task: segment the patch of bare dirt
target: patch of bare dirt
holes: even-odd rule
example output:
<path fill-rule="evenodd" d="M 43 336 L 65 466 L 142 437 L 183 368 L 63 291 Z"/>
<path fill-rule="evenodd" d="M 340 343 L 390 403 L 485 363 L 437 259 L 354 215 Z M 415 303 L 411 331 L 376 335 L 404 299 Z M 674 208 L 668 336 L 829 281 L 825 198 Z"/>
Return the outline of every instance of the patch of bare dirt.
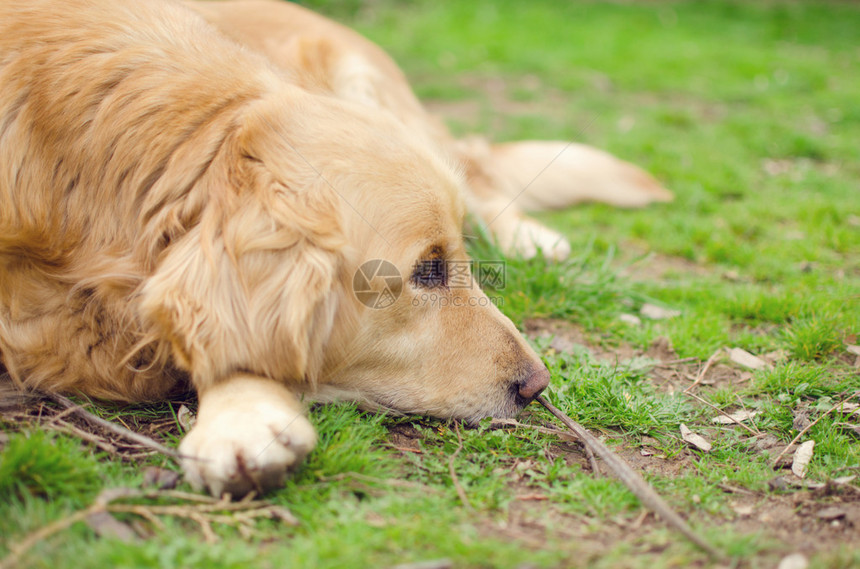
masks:
<path fill-rule="evenodd" d="M 860 491 L 852 488 L 830 495 L 815 492 L 799 491 L 788 494 L 771 493 L 740 496 L 730 503 L 736 515 L 726 522 L 738 533 L 751 534 L 760 533 L 780 543 L 781 547 L 809 555 L 830 551 L 841 545 L 855 543 L 860 529 Z"/>
<path fill-rule="evenodd" d="M 629 263 L 622 268 L 619 274 L 634 282 L 664 280 L 670 277 L 687 276 L 702 276 L 714 273 L 713 271 L 704 266 L 685 258 L 648 252 L 640 249 L 633 245 L 628 245 L 624 247 L 628 253 L 625 260 Z"/>
<path fill-rule="evenodd" d="M 681 512 L 702 527 L 719 527 L 732 534 L 758 536 L 756 544 L 764 550 L 755 556 L 755 567 L 776 567 L 780 559 L 789 554 L 798 553 L 810 558 L 820 554 L 828 554 L 855 541 L 860 527 L 860 489 L 850 484 L 824 486 L 814 491 L 791 484 L 774 484 L 772 490 L 754 491 L 726 484 L 718 484 L 727 497 L 727 507 L 719 514 L 707 514 L 691 506 Z M 500 517 L 476 520 L 476 525 L 483 536 L 515 540 L 538 551 L 563 542 L 573 544 L 571 566 L 586 567 L 623 541 L 637 554 L 652 556 L 656 560 L 679 537 L 663 533 L 664 523 L 649 512 L 642 510 L 609 515 L 574 513 L 559 504 L 533 480 L 535 470 L 541 471 L 542 463 L 532 460 L 515 459 L 508 469 L 493 474 L 506 477 L 511 498 Z M 647 475 L 671 479 L 689 472 L 694 466 L 695 457 L 690 451 L 667 457 L 648 444 L 647 436 L 638 449 L 620 446 L 613 449 L 634 469 Z M 550 461 L 560 456 L 568 463 L 582 466 L 582 476 L 592 476 L 580 444 L 563 441 L 548 444 L 544 453 Z M 684 567 L 753 567 L 753 559 L 740 559 L 732 566 L 713 561 L 702 554 L 683 563 Z M 766 452 L 773 450 L 766 440 L 757 451 Z"/>
<path fill-rule="evenodd" d="M 523 326 L 525 334 L 533 339 L 550 339 L 549 347 L 559 353 L 570 353 L 583 349 L 588 351 L 597 359 L 616 361 L 628 360 L 640 354 L 629 345 L 623 345 L 606 348 L 595 342 L 586 334 L 580 326 L 564 320 L 540 318 L 531 318 L 524 321 Z"/>
<path fill-rule="evenodd" d="M 695 358 L 679 358 L 669 340 L 664 337 L 659 337 L 646 349 L 640 349 L 627 344 L 604 346 L 586 334 L 580 326 L 563 320 L 555 319 L 534 318 L 526 320 L 523 324 L 524 332 L 532 339 L 549 339 L 549 348 L 559 353 L 575 353 L 583 349 L 599 361 L 621 365 L 637 359 L 646 358 L 654 362 L 647 374 L 658 388 L 672 393 L 685 389 L 698 380 L 698 384 L 718 387 L 740 385 L 752 379 L 752 373 L 741 366 L 732 363 L 725 354 L 719 353 L 709 365 Z M 783 355 L 775 353 L 764 355 L 765 359 L 771 364 Z M 642 361 L 637 361 L 635 365 L 642 365 Z"/>
<path fill-rule="evenodd" d="M 405 423 L 401 423 L 395 425 L 390 428 L 388 437 L 391 447 L 402 452 L 406 452 L 420 454 L 423 452 L 419 443 L 423 438 L 423 434 L 411 424 Z"/>
<path fill-rule="evenodd" d="M 732 566 L 709 560 L 703 555 L 676 566 L 695 567 L 776 567 L 780 559 L 789 554 L 798 553 L 810 558 L 820 554 L 829 554 L 841 547 L 855 543 L 860 525 L 860 493 L 849 491 L 833 496 L 817 496 L 812 493 L 800 491 L 792 494 L 744 494 L 729 499 L 730 514 L 723 516 L 709 516 L 695 513 L 691 516 L 698 525 L 716 527 L 736 535 L 757 536 L 756 544 L 765 549 L 753 559 L 740 559 Z M 575 543 L 575 559 L 572 566 L 585 567 L 599 559 L 601 554 L 613 549 L 620 543 L 627 543 L 636 554 L 657 557 L 679 538 L 654 532 L 665 527 L 662 521 L 645 511 L 607 516 L 593 516 L 563 512 L 551 500 L 521 488 L 508 505 L 502 519 L 480 522 L 479 527 L 484 535 L 514 539 L 537 550 L 544 549 L 560 541 Z"/>

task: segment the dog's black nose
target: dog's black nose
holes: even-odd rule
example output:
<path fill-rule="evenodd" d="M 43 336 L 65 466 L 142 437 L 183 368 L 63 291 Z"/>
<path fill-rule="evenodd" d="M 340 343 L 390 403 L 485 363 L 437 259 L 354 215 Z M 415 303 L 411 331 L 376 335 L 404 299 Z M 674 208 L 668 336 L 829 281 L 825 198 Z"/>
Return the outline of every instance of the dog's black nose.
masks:
<path fill-rule="evenodd" d="M 518 395 L 527 401 L 531 401 L 536 397 L 548 386 L 550 378 L 550 373 L 545 367 L 541 367 L 531 372 L 527 377 L 518 383 Z"/>

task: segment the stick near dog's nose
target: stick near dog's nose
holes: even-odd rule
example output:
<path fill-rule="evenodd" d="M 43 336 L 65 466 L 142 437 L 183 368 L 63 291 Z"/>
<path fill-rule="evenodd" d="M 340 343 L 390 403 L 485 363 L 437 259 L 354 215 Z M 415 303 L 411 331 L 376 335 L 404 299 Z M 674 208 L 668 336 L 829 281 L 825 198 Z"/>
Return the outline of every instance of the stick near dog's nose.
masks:
<path fill-rule="evenodd" d="M 661 498 L 649 483 L 645 481 L 639 473 L 635 471 L 621 458 L 612 451 L 601 441 L 592 435 L 582 426 L 563 413 L 543 396 L 536 396 L 536 402 L 543 406 L 558 419 L 609 466 L 611 470 L 625 485 L 632 493 L 638 497 L 643 505 L 659 516 L 669 525 L 678 531 L 703 550 L 715 558 L 722 560 L 727 560 L 727 556 L 698 534 Z"/>
<path fill-rule="evenodd" d="M 530 374 L 518 384 L 518 394 L 524 399 L 530 401 L 536 397 L 548 386 L 550 378 L 550 373 L 545 367 L 541 367 Z"/>

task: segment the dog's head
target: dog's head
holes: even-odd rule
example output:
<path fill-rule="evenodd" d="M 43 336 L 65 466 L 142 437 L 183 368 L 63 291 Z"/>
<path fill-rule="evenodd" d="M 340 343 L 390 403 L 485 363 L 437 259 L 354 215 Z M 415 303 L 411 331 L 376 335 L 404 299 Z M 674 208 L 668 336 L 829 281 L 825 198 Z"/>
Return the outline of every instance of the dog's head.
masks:
<path fill-rule="evenodd" d="M 470 419 L 514 415 L 548 384 L 549 372 L 510 321 L 481 290 L 461 237 L 464 212 L 459 190 L 461 180 L 454 169 L 389 115 L 292 89 L 256 103 L 243 114 L 238 132 L 220 149 L 200 185 L 206 200 L 192 230 L 170 246 L 145 291 L 143 306 L 171 340 L 176 358 L 204 385 L 236 370 L 280 379 L 321 399 L 345 398 L 393 411 Z"/>

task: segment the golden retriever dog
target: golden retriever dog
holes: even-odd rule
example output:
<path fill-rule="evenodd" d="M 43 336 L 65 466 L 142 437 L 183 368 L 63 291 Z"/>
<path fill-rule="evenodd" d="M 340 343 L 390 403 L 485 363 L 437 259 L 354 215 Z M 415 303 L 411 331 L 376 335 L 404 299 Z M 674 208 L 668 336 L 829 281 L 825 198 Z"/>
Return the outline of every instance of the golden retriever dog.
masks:
<path fill-rule="evenodd" d="M 454 164 L 431 138 L 416 135 L 416 125 L 384 108 L 338 96 L 224 35 L 187 7 L 165 0 L 1 0 L 0 5 L 0 358 L 14 381 L 28 389 L 75 393 L 121 401 L 151 401 L 191 385 L 200 397 L 197 422 L 180 445 L 186 476 L 195 486 L 236 495 L 273 488 L 314 447 L 316 435 L 302 411 L 301 397 L 354 400 L 373 408 L 470 420 L 515 415 L 547 385 L 550 375 L 538 356 L 472 279 L 449 282 L 451 262 L 468 268 L 462 233 L 467 189 Z M 320 54 L 314 47 L 307 54 L 309 70 Z M 367 302 L 368 293 L 387 302 Z"/>
<path fill-rule="evenodd" d="M 570 246 L 562 235 L 525 216 L 524 210 L 559 209 L 584 201 L 598 201 L 621 207 L 641 207 L 653 202 L 670 201 L 674 196 L 644 171 L 605 152 L 580 144 L 558 141 L 527 141 L 492 145 L 482 138 L 455 139 L 441 121 L 427 112 L 414 94 L 403 73 L 383 50 L 354 31 L 294 4 L 277 0 L 228 0 L 224 1 L 195 1 L 188 4 L 229 36 L 265 55 L 273 62 L 289 72 L 299 85 L 371 108 L 388 111 L 407 127 L 413 135 L 421 137 L 457 162 L 467 178 L 464 197 L 467 208 L 506 252 L 532 258 L 539 251 L 551 258 L 562 259 L 570 253 Z"/>

